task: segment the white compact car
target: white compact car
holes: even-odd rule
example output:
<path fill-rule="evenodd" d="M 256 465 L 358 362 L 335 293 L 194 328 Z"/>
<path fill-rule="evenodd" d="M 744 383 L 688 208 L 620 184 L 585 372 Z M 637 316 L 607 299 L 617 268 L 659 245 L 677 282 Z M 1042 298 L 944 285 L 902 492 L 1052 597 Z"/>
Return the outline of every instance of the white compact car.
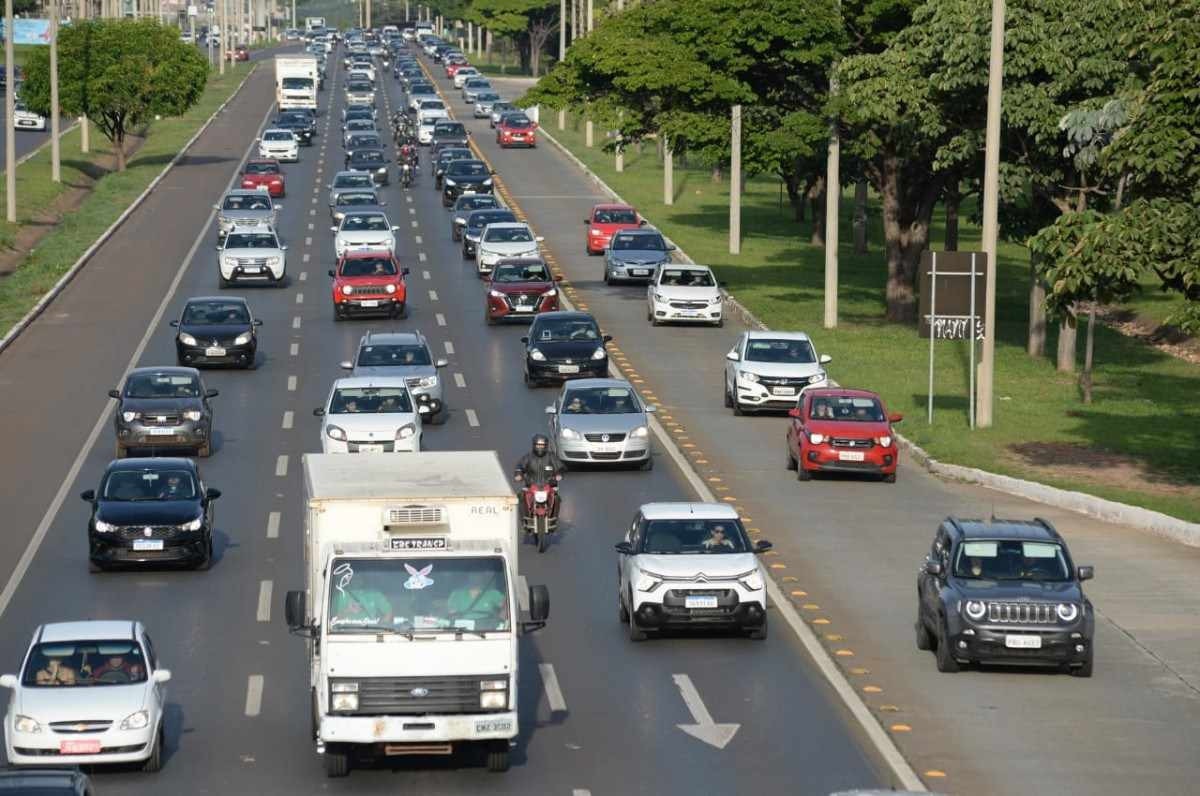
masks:
<path fill-rule="evenodd" d="M 775 409 L 786 410 L 794 407 L 802 391 L 810 387 L 820 388 L 829 386 L 828 375 L 823 366 L 833 360 L 829 355 L 817 355 L 807 334 L 799 332 L 751 331 L 742 333 L 737 343 L 726 355 L 724 396 L 725 406 L 738 414 L 754 409 Z"/>
<path fill-rule="evenodd" d="M 162 766 L 165 684 L 172 678 L 169 670 L 162 668 L 143 626 L 135 621 L 79 621 L 41 625 L 35 632 L 20 673 L 0 676 L 0 686 L 13 690 L 3 724 L 8 764 L 16 766 L 70 766 L 121 763 L 141 763 L 144 770 L 156 773 Z"/>
<path fill-rule="evenodd" d="M 539 249 L 537 245 L 545 239 L 541 236 L 535 236 L 528 224 L 520 222 L 503 222 L 486 225 L 481 231 L 479 241 L 476 247 L 476 265 L 478 274 L 486 274 L 491 272 L 498 261 L 505 258 L 537 257 Z"/>
<path fill-rule="evenodd" d="M 449 119 L 449 112 L 442 100 L 438 99 L 428 99 L 420 101 L 416 114 L 418 124 L 422 125 L 430 121 L 434 121 L 442 119 Z"/>
<path fill-rule="evenodd" d="M 627 625 L 630 640 L 642 641 L 650 630 L 712 628 L 737 629 L 747 632 L 752 638 L 763 639 L 767 636 L 766 572 L 756 556 L 772 547 L 768 541 L 752 542 L 733 506 L 717 503 L 666 502 L 645 504 L 638 511 L 623 540 L 616 545 L 618 556 L 618 603 L 620 620 Z"/>
<path fill-rule="evenodd" d="M 432 143 L 436 122 L 442 117 L 427 119 L 419 124 L 417 136 L 418 143 L 422 145 L 429 145 Z"/>
<path fill-rule="evenodd" d="M 46 117 L 29 110 L 24 104 L 18 101 L 15 105 L 14 114 L 14 129 L 23 130 L 45 131 L 47 128 L 47 121 Z"/>
<path fill-rule="evenodd" d="M 456 71 L 453 79 L 453 83 L 456 89 L 462 89 L 467 79 L 469 78 L 482 76 L 478 69 L 474 67 L 464 67 Z"/>
<path fill-rule="evenodd" d="M 279 287 L 283 286 L 286 269 L 286 245 L 282 244 L 272 226 L 247 226 L 235 225 L 217 246 L 220 288 L 226 288 L 237 282 L 264 282 Z"/>
<path fill-rule="evenodd" d="M 718 326 L 723 326 L 723 300 L 719 285 L 711 269 L 706 266 L 666 263 L 658 267 L 647 289 L 647 320 L 656 326 L 664 322 L 709 323 Z"/>
<path fill-rule="evenodd" d="M 262 136 L 259 140 L 259 158 L 273 158 L 283 162 L 299 162 L 299 142 L 293 132 L 283 129 L 269 129 L 264 131 Z"/>
<path fill-rule="evenodd" d="M 422 416 L 430 411 L 429 403 L 414 404 L 404 377 L 347 377 L 334 382 L 324 407 L 314 410 L 314 414 L 322 419 L 320 434 L 323 453 L 374 453 L 417 452 L 421 450 Z"/>
<path fill-rule="evenodd" d="M 335 234 L 334 244 L 336 257 L 340 257 L 348 251 L 380 251 L 395 252 L 395 232 L 399 230 L 399 226 L 391 225 L 386 215 L 380 211 L 347 212 L 339 224 L 330 228 Z"/>

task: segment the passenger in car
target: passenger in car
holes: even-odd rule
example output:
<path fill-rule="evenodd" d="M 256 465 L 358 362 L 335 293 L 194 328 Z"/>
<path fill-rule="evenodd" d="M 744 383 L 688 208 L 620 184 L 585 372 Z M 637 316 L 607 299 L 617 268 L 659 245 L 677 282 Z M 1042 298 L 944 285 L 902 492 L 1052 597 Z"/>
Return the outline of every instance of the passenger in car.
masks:
<path fill-rule="evenodd" d="M 36 681 L 38 685 L 75 685 L 77 680 L 76 670 L 66 665 L 59 658 L 48 658 L 45 667 L 36 672 Z"/>

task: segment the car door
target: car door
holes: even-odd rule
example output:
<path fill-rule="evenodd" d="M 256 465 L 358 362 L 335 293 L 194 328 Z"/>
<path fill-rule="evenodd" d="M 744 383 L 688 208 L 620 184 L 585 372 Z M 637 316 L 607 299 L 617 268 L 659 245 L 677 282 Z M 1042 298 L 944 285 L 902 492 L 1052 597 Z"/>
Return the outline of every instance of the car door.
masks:
<path fill-rule="evenodd" d="M 143 629 L 141 641 L 145 652 L 147 664 L 146 672 L 149 679 L 152 696 L 155 706 L 156 716 L 151 716 L 152 720 L 157 717 L 161 722 L 164 716 L 166 699 L 166 684 L 155 681 L 153 677 L 154 672 L 159 668 L 159 664 L 152 640 Z"/>
<path fill-rule="evenodd" d="M 796 407 L 799 411 L 801 417 L 791 417 L 787 434 L 787 442 L 789 449 L 799 462 L 801 454 L 801 436 L 804 431 L 804 422 L 808 415 L 811 403 L 811 397 L 802 395 L 798 398 Z"/>
<path fill-rule="evenodd" d="M 949 565 L 950 540 L 944 529 L 939 528 L 931 545 L 930 553 L 925 560 L 940 563 L 942 567 L 942 576 L 936 576 L 927 572 L 923 563 L 919 578 L 919 596 L 922 612 L 928 624 L 936 624 L 941 610 L 941 587 Z"/>
<path fill-rule="evenodd" d="M 619 595 L 624 595 L 629 592 L 630 574 L 633 560 L 640 546 L 640 531 L 642 516 L 639 511 L 635 515 L 623 539 L 635 550 L 633 555 L 618 553 L 618 583 Z"/>
<path fill-rule="evenodd" d="M 548 423 L 551 442 L 555 446 L 559 438 L 560 426 L 559 418 L 563 408 L 566 391 L 566 385 L 564 385 L 560 393 L 556 398 L 553 407 L 554 411 L 550 416 Z"/>
<path fill-rule="evenodd" d="M 654 302 L 653 297 L 656 291 L 663 272 L 663 268 L 660 264 L 656 269 L 647 287 L 646 299 L 648 312 L 652 315 L 654 310 Z"/>

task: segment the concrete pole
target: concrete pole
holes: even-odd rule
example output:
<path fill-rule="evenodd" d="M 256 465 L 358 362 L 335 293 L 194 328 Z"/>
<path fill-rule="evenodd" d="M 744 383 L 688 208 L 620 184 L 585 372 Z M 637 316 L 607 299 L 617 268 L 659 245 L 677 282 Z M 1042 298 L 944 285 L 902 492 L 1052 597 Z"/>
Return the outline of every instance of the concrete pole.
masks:
<path fill-rule="evenodd" d="M 991 41 L 985 143 L 985 170 L 983 188 L 983 212 L 982 247 L 987 259 L 984 336 L 977 388 L 976 419 L 978 428 L 987 428 L 993 426 L 994 370 L 996 319 L 995 315 L 998 226 L 998 192 L 999 146 L 1002 94 L 1004 31 L 1006 9 L 1004 0 L 992 0 Z"/>
<path fill-rule="evenodd" d="M 560 0 L 560 21 L 558 34 L 558 59 L 560 63 L 565 59 L 567 44 L 567 0 Z M 566 113 L 565 108 L 558 111 L 558 129 L 561 131 L 565 129 Z"/>
<path fill-rule="evenodd" d="M 594 0 L 587 0 L 586 33 L 591 34 L 593 30 L 594 22 Z M 587 119 L 585 126 L 585 143 L 588 148 L 592 148 L 594 141 L 594 125 L 591 119 Z"/>
<path fill-rule="evenodd" d="M 663 204 L 669 206 L 673 205 L 673 196 L 674 192 L 673 179 L 673 151 L 669 142 L 665 140 L 663 144 L 664 148 L 663 171 L 664 176 L 663 189 Z"/>
<path fill-rule="evenodd" d="M 840 181 L 840 142 L 835 122 L 830 127 L 830 137 L 827 158 L 825 232 L 824 323 L 824 328 L 830 329 L 838 327 L 838 296 L 839 266 L 838 257 L 839 211 L 841 190 Z"/>
<path fill-rule="evenodd" d="M 366 26 L 369 30 L 372 25 L 372 4 L 371 0 L 366 0 Z"/>
<path fill-rule="evenodd" d="M 81 134 L 81 153 L 89 153 L 89 123 L 86 115 L 83 115 L 78 118 Z M 91 13 L 90 0 L 79 0 L 78 7 L 78 15 L 80 19 L 87 19 L 91 17 Z"/>
<path fill-rule="evenodd" d="M 731 112 L 731 158 L 730 183 L 729 250 L 730 254 L 740 254 L 741 160 L 742 106 L 738 104 L 733 106 Z"/>
<path fill-rule="evenodd" d="M 5 32 L 6 88 L 4 100 L 6 133 L 5 141 L 6 185 L 6 218 L 9 223 L 16 223 L 16 166 L 14 121 L 15 109 L 15 85 L 13 36 L 12 36 L 14 16 L 12 0 L 5 0 Z"/>
<path fill-rule="evenodd" d="M 219 10 L 219 21 L 218 26 L 220 31 L 218 56 L 219 68 L 219 74 L 224 76 L 227 48 L 227 44 L 230 34 L 228 23 L 228 18 L 227 7 L 229 0 L 216 0 Z"/>
<path fill-rule="evenodd" d="M 291 0 L 291 26 L 294 30 L 297 27 L 296 0 Z"/>
<path fill-rule="evenodd" d="M 50 67 L 51 143 L 52 181 L 61 183 L 60 121 L 57 36 L 58 30 L 58 0 L 50 0 L 49 5 Z M 7 136 L 12 137 L 13 131 L 10 126 Z M 6 32 L 12 29 L 6 27 Z"/>

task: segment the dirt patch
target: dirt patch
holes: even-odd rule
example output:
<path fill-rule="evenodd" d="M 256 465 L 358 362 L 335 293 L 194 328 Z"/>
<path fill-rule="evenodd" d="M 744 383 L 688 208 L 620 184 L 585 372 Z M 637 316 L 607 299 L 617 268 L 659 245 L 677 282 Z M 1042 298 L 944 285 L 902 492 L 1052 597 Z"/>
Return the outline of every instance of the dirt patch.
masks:
<path fill-rule="evenodd" d="M 40 241 L 50 233 L 63 217 L 79 208 L 90 194 L 98 180 L 116 168 L 116 157 L 107 153 L 93 161 L 93 166 L 81 179 L 63 192 L 44 210 L 21 224 L 11 246 L 0 249 L 0 277 L 7 276 L 16 270 Z M 143 136 L 130 134 L 127 138 L 127 161 L 133 157 L 146 140 Z"/>
<path fill-rule="evenodd" d="M 1200 339 L 1187 335 L 1175 327 L 1161 324 L 1137 314 L 1127 309 L 1111 308 L 1098 308 L 1097 318 L 1123 335 L 1137 339 L 1167 354 L 1195 364 L 1200 364 Z"/>
<path fill-rule="evenodd" d="M 1057 476 L 1066 479 L 1083 481 L 1106 486 L 1124 488 L 1136 485 L 1138 490 L 1150 494 L 1189 498 L 1200 502 L 1200 485 L 1189 484 L 1150 470 L 1134 458 L 1074 443 L 1028 442 L 1008 446 L 1003 456 L 1011 465 L 1027 472 L 1031 481 Z"/>

